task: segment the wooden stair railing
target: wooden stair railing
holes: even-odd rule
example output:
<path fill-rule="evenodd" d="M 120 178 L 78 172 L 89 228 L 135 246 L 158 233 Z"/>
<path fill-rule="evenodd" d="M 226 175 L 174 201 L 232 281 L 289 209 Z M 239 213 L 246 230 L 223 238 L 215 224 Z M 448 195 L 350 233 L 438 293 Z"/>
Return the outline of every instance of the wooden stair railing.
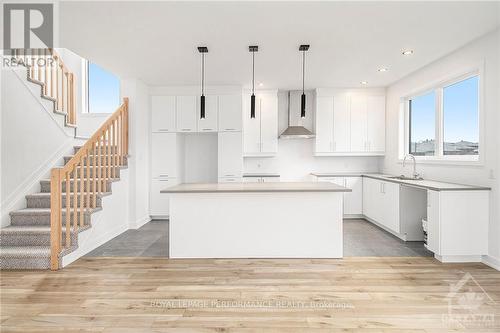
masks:
<path fill-rule="evenodd" d="M 72 126 L 76 126 L 76 92 L 75 75 L 66 66 L 57 52 L 51 48 L 46 49 L 13 49 L 13 55 L 16 60 L 25 64 L 28 69 L 28 75 L 29 79 L 42 85 L 42 95 L 54 101 L 55 105 L 55 111 L 66 115 L 66 125 Z"/>
<path fill-rule="evenodd" d="M 125 158 L 128 154 L 128 98 L 124 98 L 124 102 L 95 133 L 62 168 L 55 168 L 51 170 L 51 212 L 50 219 L 51 229 L 50 233 L 51 253 L 51 270 L 59 269 L 62 252 L 72 247 L 71 233 L 76 234 L 85 224 L 84 214 L 97 206 L 97 197 L 106 191 L 108 181 L 117 177 L 117 168 L 126 164 Z M 63 222 L 63 211 L 66 213 Z M 64 181 L 66 186 L 63 192 Z M 63 206 L 63 196 L 65 201 Z"/>

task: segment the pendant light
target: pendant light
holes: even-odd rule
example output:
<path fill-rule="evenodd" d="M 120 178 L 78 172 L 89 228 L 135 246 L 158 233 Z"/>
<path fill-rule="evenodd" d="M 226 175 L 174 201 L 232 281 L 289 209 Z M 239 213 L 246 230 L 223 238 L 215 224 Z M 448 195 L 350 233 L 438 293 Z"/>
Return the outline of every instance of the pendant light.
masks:
<path fill-rule="evenodd" d="M 201 87 L 200 108 L 200 119 L 205 119 L 205 102 L 204 89 L 205 69 L 205 53 L 208 53 L 208 48 L 206 47 L 198 47 L 198 50 L 201 55 L 201 63 L 202 61 L 201 68 Z"/>
<path fill-rule="evenodd" d="M 255 100 L 256 102 L 255 93 L 255 54 L 258 50 L 258 46 L 249 46 L 249 50 L 252 54 L 252 86 L 251 105 L 251 109 L 250 118 L 255 118 Z"/>
<path fill-rule="evenodd" d="M 299 50 L 300 51 L 302 51 L 303 58 L 302 65 L 302 85 L 301 106 L 301 118 L 305 118 L 306 105 L 305 86 L 305 54 L 308 50 L 310 46 L 311 45 L 300 45 Z"/>

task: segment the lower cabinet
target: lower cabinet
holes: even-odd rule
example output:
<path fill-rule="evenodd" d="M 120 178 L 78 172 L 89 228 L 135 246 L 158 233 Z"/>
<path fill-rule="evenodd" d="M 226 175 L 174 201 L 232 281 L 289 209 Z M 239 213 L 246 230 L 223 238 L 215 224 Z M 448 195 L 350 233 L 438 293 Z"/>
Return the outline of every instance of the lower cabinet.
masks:
<path fill-rule="evenodd" d="M 243 182 L 247 183 L 254 182 L 280 182 L 280 177 L 275 176 L 257 177 L 252 176 L 250 177 L 246 176 L 248 177 L 243 177 Z"/>
<path fill-rule="evenodd" d="M 399 234 L 401 229 L 400 225 L 399 206 L 399 184 L 365 177 L 363 181 L 363 214 L 380 225 L 394 232 Z"/>
<path fill-rule="evenodd" d="M 343 210 L 344 208 L 344 216 L 355 215 L 359 215 L 363 214 L 363 180 L 361 176 L 357 176 L 353 177 L 318 177 L 317 181 L 324 182 L 330 182 L 349 188 L 353 191 L 344 193 L 343 200 L 344 198 Z"/>
<path fill-rule="evenodd" d="M 150 200 L 150 215 L 154 217 L 165 217 L 169 215 L 169 194 L 160 193 L 160 191 L 169 187 L 179 184 L 179 181 L 175 178 L 158 178 L 156 179 L 152 179 L 151 185 Z"/>
<path fill-rule="evenodd" d="M 218 180 L 219 183 L 237 183 L 242 182 L 242 178 L 240 177 L 219 177 Z"/>

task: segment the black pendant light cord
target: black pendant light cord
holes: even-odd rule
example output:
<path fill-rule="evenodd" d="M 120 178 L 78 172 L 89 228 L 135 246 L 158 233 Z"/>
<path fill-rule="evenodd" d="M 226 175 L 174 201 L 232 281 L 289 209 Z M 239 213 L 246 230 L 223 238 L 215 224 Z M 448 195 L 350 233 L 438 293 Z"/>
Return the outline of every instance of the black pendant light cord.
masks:
<path fill-rule="evenodd" d="M 201 91 L 202 97 L 204 94 L 204 84 L 205 68 L 205 56 L 203 52 L 202 54 L 202 72 L 201 87 Z"/>
<path fill-rule="evenodd" d="M 254 83 L 255 67 L 255 61 L 254 59 L 255 55 L 255 51 L 252 51 L 252 93 L 253 95 L 255 90 L 254 87 L 255 86 Z"/>
<path fill-rule="evenodd" d="M 303 68 L 302 75 L 303 91 L 303 95 L 305 91 L 305 63 L 305 50 L 301 51 L 303 52 Z"/>

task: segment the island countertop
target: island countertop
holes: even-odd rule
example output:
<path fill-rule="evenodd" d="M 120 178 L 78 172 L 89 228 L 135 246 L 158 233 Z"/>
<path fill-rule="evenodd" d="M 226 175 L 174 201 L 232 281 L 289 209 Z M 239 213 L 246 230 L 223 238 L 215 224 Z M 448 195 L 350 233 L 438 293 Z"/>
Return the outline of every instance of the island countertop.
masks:
<path fill-rule="evenodd" d="M 352 190 L 336 184 L 325 182 L 279 182 L 267 183 L 262 183 L 185 183 L 181 184 L 161 190 L 161 193 L 215 193 L 248 192 L 350 192 Z"/>

